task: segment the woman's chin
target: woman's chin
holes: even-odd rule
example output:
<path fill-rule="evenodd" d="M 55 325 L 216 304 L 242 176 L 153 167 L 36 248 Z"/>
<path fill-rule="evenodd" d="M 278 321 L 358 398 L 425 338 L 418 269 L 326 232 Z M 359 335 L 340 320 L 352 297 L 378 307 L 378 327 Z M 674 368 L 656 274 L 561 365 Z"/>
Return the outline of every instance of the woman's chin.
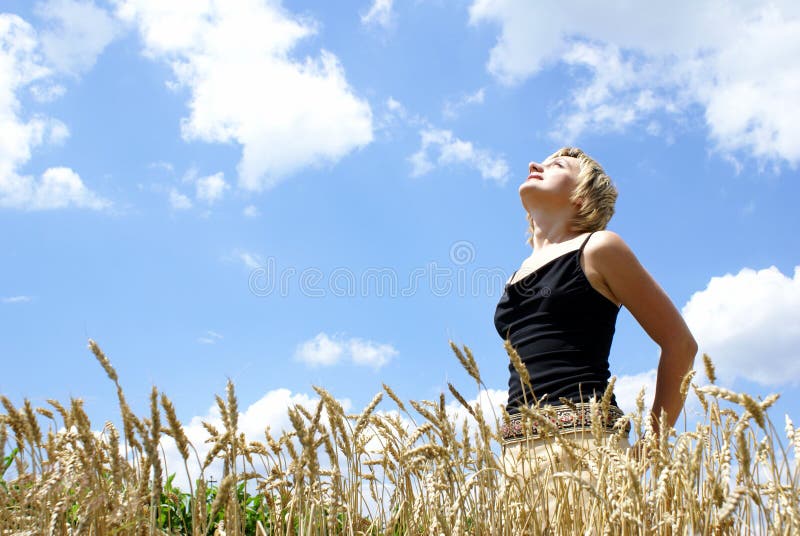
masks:
<path fill-rule="evenodd" d="M 520 192 L 524 189 L 534 189 L 538 188 L 540 182 L 543 182 L 539 179 L 532 178 L 534 179 L 527 179 L 519 185 Z"/>
<path fill-rule="evenodd" d="M 539 189 L 536 184 L 532 184 L 536 179 L 531 179 L 519 185 L 518 191 L 521 197 L 536 196 Z"/>

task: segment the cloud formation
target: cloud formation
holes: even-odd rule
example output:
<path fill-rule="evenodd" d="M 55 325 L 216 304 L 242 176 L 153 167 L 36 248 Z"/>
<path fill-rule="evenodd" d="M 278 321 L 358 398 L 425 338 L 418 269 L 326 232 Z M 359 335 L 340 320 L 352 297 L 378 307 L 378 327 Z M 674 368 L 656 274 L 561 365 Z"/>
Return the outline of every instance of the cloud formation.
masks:
<path fill-rule="evenodd" d="M 190 91 L 189 115 L 180 122 L 184 140 L 217 143 L 236 142 L 242 146 L 242 158 L 238 165 L 239 185 L 246 190 L 260 191 L 273 187 L 299 169 L 334 162 L 373 140 L 372 113 L 367 101 L 358 97 L 347 81 L 342 65 L 334 54 L 323 49 L 316 58 L 294 59 L 291 54 L 298 44 L 316 33 L 317 27 L 313 21 L 293 15 L 276 2 L 265 3 L 254 0 L 229 0 L 225 2 L 164 2 L 160 0 L 119 0 L 117 12 L 119 17 L 137 27 L 142 39 L 146 56 L 169 64 L 176 79 L 169 84 L 173 89 L 186 88 Z"/>
<path fill-rule="evenodd" d="M 736 274 L 712 277 L 705 289 L 694 293 L 682 310 L 683 315 L 699 345 L 698 357 L 707 352 L 714 363 L 721 383 L 729 383 L 738 378 L 754 381 L 763 385 L 796 385 L 800 382 L 800 324 L 796 321 L 800 310 L 800 266 L 795 267 L 793 277 L 784 276 L 775 266 L 760 270 L 744 268 Z M 702 359 L 696 359 L 696 368 L 703 368 Z"/>
<path fill-rule="evenodd" d="M 105 10 L 98 7 L 90 0 L 50 0 L 36 5 L 35 14 L 46 22 L 40 34 L 41 49 L 49 66 L 58 71 L 74 75 L 85 73 L 93 67 L 97 58 L 121 31 L 121 25 Z"/>
<path fill-rule="evenodd" d="M 233 258 L 239 260 L 247 269 L 251 271 L 264 266 L 264 263 L 258 254 L 244 250 L 236 249 L 232 254 Z"/>
<path fill-rule="evenodd" d="M 3 297 L 0 302 L 8 304 L 22 303 L 26 303 L 31 301 L 33 299 L 29 296 L 23 295 L 18 295 L 16 296 L 11 296 Z"/>
<path fill-rule="evenodd" d="M 555 121 L 554 138 L 561 142 L 572 142 L 584 132 L 618 131 L 641 124 L 648 132 L 670 136 L 669 129 L 655 119 L 659 113 L 680 122 L 690 120 L 700 105 L 711 141 L 736 164 L 734 153 L 740 150 L 764 163 L 786 161 L 794 168 L 800 161 L 800 111 L 796 97 L 800 83 L 800 4 L 786 0 L 764 3 L 754 2 L 686 1 L 648 6 L 648 10 L 629 0 L 609 4 L 578 0 L 567 11 L 556 1 L 545 2 L 474 0 L 469 9 L 470 24 L 496 23 L 500 28 L 499 38 L 490 53 L 487 68 L 502 84 L 515 85 L 561 62 L 574 67 L 576 73 L 589 73 L 558 106 L 565 111 Z"/>
<path fill-rule="evenodd" d="M 484 180 L 492 180 L 502 185 L 508 180 L 509 166 L 502 156 L 496 155 L 485 149 L 476 148 L 472 142 L 459 139 L 450 130 L 431 127 L 425 127 L 420 131 L 421 143 L 419 150 L 408 158 L 412 166 L 412 176 L 419 176 L 427 174 L 439 166 L 446 166 L 454 164 L 461 164 L 476 169 Z"/>
<path fill-rule="evenodd" d="M 245 217 L 250 218 L 254 218 L 258 217 L 260 213 L 258 209 L 255 205 L 247 205 L 243 210 L 242 212 Z"/>
<path fill-rule="evenodd" d="M 384 28 L 388 28 L 392 21 L 394 14 L 392 10 L 393 6 L 393 0 L 374 0 L 368 11 L 360 17 L 361 23 L 367 26 L 376 26 Z"/>
<path fill-rule="evenodd" d="M 449 99 L 445 101 L 442 112 L 443 116 L 448 119 L 453 119 L 457 118 L 463 108 L 471 105 L 482 104 L 485 98 L 485 88 L 481 88 L 472 93 L 464 94 L 455 99 Z"/>
<path fill-rule="evenodd" d="M 650 411 L 654 397 L 657 374 L 657 369 L 652 369 L 647 371 L 635 374 L 618 376 L 614 388 L 614 392 L 618 407 L 627 413 L 632 413 L 636 411 L 636 400 L 643 388 L 645 389 L 644 403 L 645 405 L 645 411 Z"/>
<path fill-rule="evenodd" d="M 339 363 L 346 359 L 357 365 L 366 366 L 378 369 L 384 366 L 399 353 L 392 345 L 379 343 L 354 337 L 348 338 L 332 337 L 322 331 L 312 339 L 300 343 L 295 350 L 294 359 L 303 362 L 312 367 L 321 366 L 331 366 Z"/>
<path fill-rule="evenodd" d="M 22 118 L 22 109 L 18 92 L 36 82 L 46 83 L 53 75 L 53 71 L 41 63 L 39 56 L 39 44 L 36 33 L 29 23 L 16 15 L 0 14 L 0 133 L 0 208 L 28 210 L 44 210 L 74 207 L 98 210 L 109 208 L 112 203 L 88 189 L 75 171 L 66 167 L 52 167 L 45 170 L 39 178 L 21 174 L 17 171 L 30 160 L 34 148 L 46 144 L 61 145 L 69 135 L 69 129 L 59 120 L 35 113 L 28 121 Z"/>
<path fill-rule="evenodd" d="M 192 207 L 192 203 L 190 199 L 185 195 L 179 192 L 175 188 L 171 188 L 169 192 L 169 202 L 171 207 L 175 210 L 187 210 Z"/>
<path fill-rule="evenodd" d="M 206 345 L 214 344 L 223 338 L 223 335 L 219 334 L 219 333 L 212 330 L 208 330 L 205 335 L 198 338 L 198 342 L 202 344 L 208 344 Z"/>
<path fill-rule="evenodd" d="M 285 431 L 294 430 L 286 410 L 298 404 L 312 412 L 319 401 L 318 397 L 312 397 L 302 393 L 293 393 L 284 387 L 270 391 L 238 414 L 238 430 L 245 435 L 248 441 L 258 441 L 266 444 L 265 429 L 269 429 L 271 435 L 277 439 Z M 225 430 L 218 406 L 212 405 L 205 415 L 195 416 L 184 427 L 186 436 L 196 449 L 200 460 L 204 460 L 211 447 L 206 441 L 210 436 L 203 425 L 204 421 L 220 431 Z M 183 461 L 174 441 L 167 436 L 160 440 L 164 450 L 169 471 L 176 473 L 175 483 L 184 489 L 188 489 L 188 480 L 185 473 Z M 213 477 L 217 483 L 222 479 L 222 462 L 217 458 L 205 471 L 206 479 Z M 188 466 L 192 481 L 200 476 L 199 468 L 192 455 L 188 461 Z M 350 399 L 337 399 L 345 411 L 349 411 L 352 406 Z M 320 422 L 329 428 L 327 413 L 324 409 Z"/>
<path fill-rule="evenodd" d="M 224 181 L 224 173 L 220 172 L 213 175 L 198 179 L 196 183 L 196 198 L 205 201 L 206 203 L 211 204 L 220 199 L 226 190 L 229 189 L 229 185 Z"/>

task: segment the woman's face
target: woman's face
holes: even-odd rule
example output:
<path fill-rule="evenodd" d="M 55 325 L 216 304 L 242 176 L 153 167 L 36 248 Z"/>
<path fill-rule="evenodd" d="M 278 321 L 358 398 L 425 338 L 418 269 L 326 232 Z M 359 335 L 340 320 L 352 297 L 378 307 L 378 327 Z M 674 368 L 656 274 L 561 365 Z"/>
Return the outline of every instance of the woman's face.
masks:
<path fill-rule="evenodd" d="M 524 206 L 529 210 L 539 207 L 561 208 L 571 204 L 570 197 L 578 184 L 578 176 L 580 169 L 579 161 L 576 157 L 562 156 L 551 156 L 541 163 L 533 161 L 529 165 L 529 174 L 525 181 L 519 186 L 519 193 Z"/>

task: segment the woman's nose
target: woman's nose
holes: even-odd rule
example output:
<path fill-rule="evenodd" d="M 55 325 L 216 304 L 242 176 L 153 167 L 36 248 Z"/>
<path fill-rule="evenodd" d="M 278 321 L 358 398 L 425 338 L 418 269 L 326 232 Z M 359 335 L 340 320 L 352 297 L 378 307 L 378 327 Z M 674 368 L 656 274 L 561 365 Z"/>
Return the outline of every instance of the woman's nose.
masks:
<path fill-rule="evenodd" d="M 542 172 L 544 171 L 542 166 L 536 162 L 532 160 L 529 164 L 529 171 L 530 173 L 537 172 Z"/>

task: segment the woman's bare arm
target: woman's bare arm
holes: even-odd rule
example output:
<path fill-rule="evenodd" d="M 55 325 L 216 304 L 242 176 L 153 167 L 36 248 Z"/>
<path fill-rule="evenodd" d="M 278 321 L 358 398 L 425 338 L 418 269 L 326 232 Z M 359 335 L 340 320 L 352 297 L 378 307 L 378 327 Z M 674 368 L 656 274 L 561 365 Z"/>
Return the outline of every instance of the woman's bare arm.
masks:
<path fill-rule="evenodd" d="M 612 231 L 605 230 L 594 234 L 599 236 L 591 249 L 587 246 L 586 253 L 595 269 L 601 274 L 612 293 L 630 312 L 648 334 L 661 348 L 652 413 L 654 430 L 658 431 L 659 418 L 662 410 L 666 413 L 666 425 L 671 427 L 675 424 L 683 406 L 680 390 L 682 379 L 692 366 L 698 346 L 683 318 L 666 293 L 640 263 L 632 251 L 620 236 Z"/>

